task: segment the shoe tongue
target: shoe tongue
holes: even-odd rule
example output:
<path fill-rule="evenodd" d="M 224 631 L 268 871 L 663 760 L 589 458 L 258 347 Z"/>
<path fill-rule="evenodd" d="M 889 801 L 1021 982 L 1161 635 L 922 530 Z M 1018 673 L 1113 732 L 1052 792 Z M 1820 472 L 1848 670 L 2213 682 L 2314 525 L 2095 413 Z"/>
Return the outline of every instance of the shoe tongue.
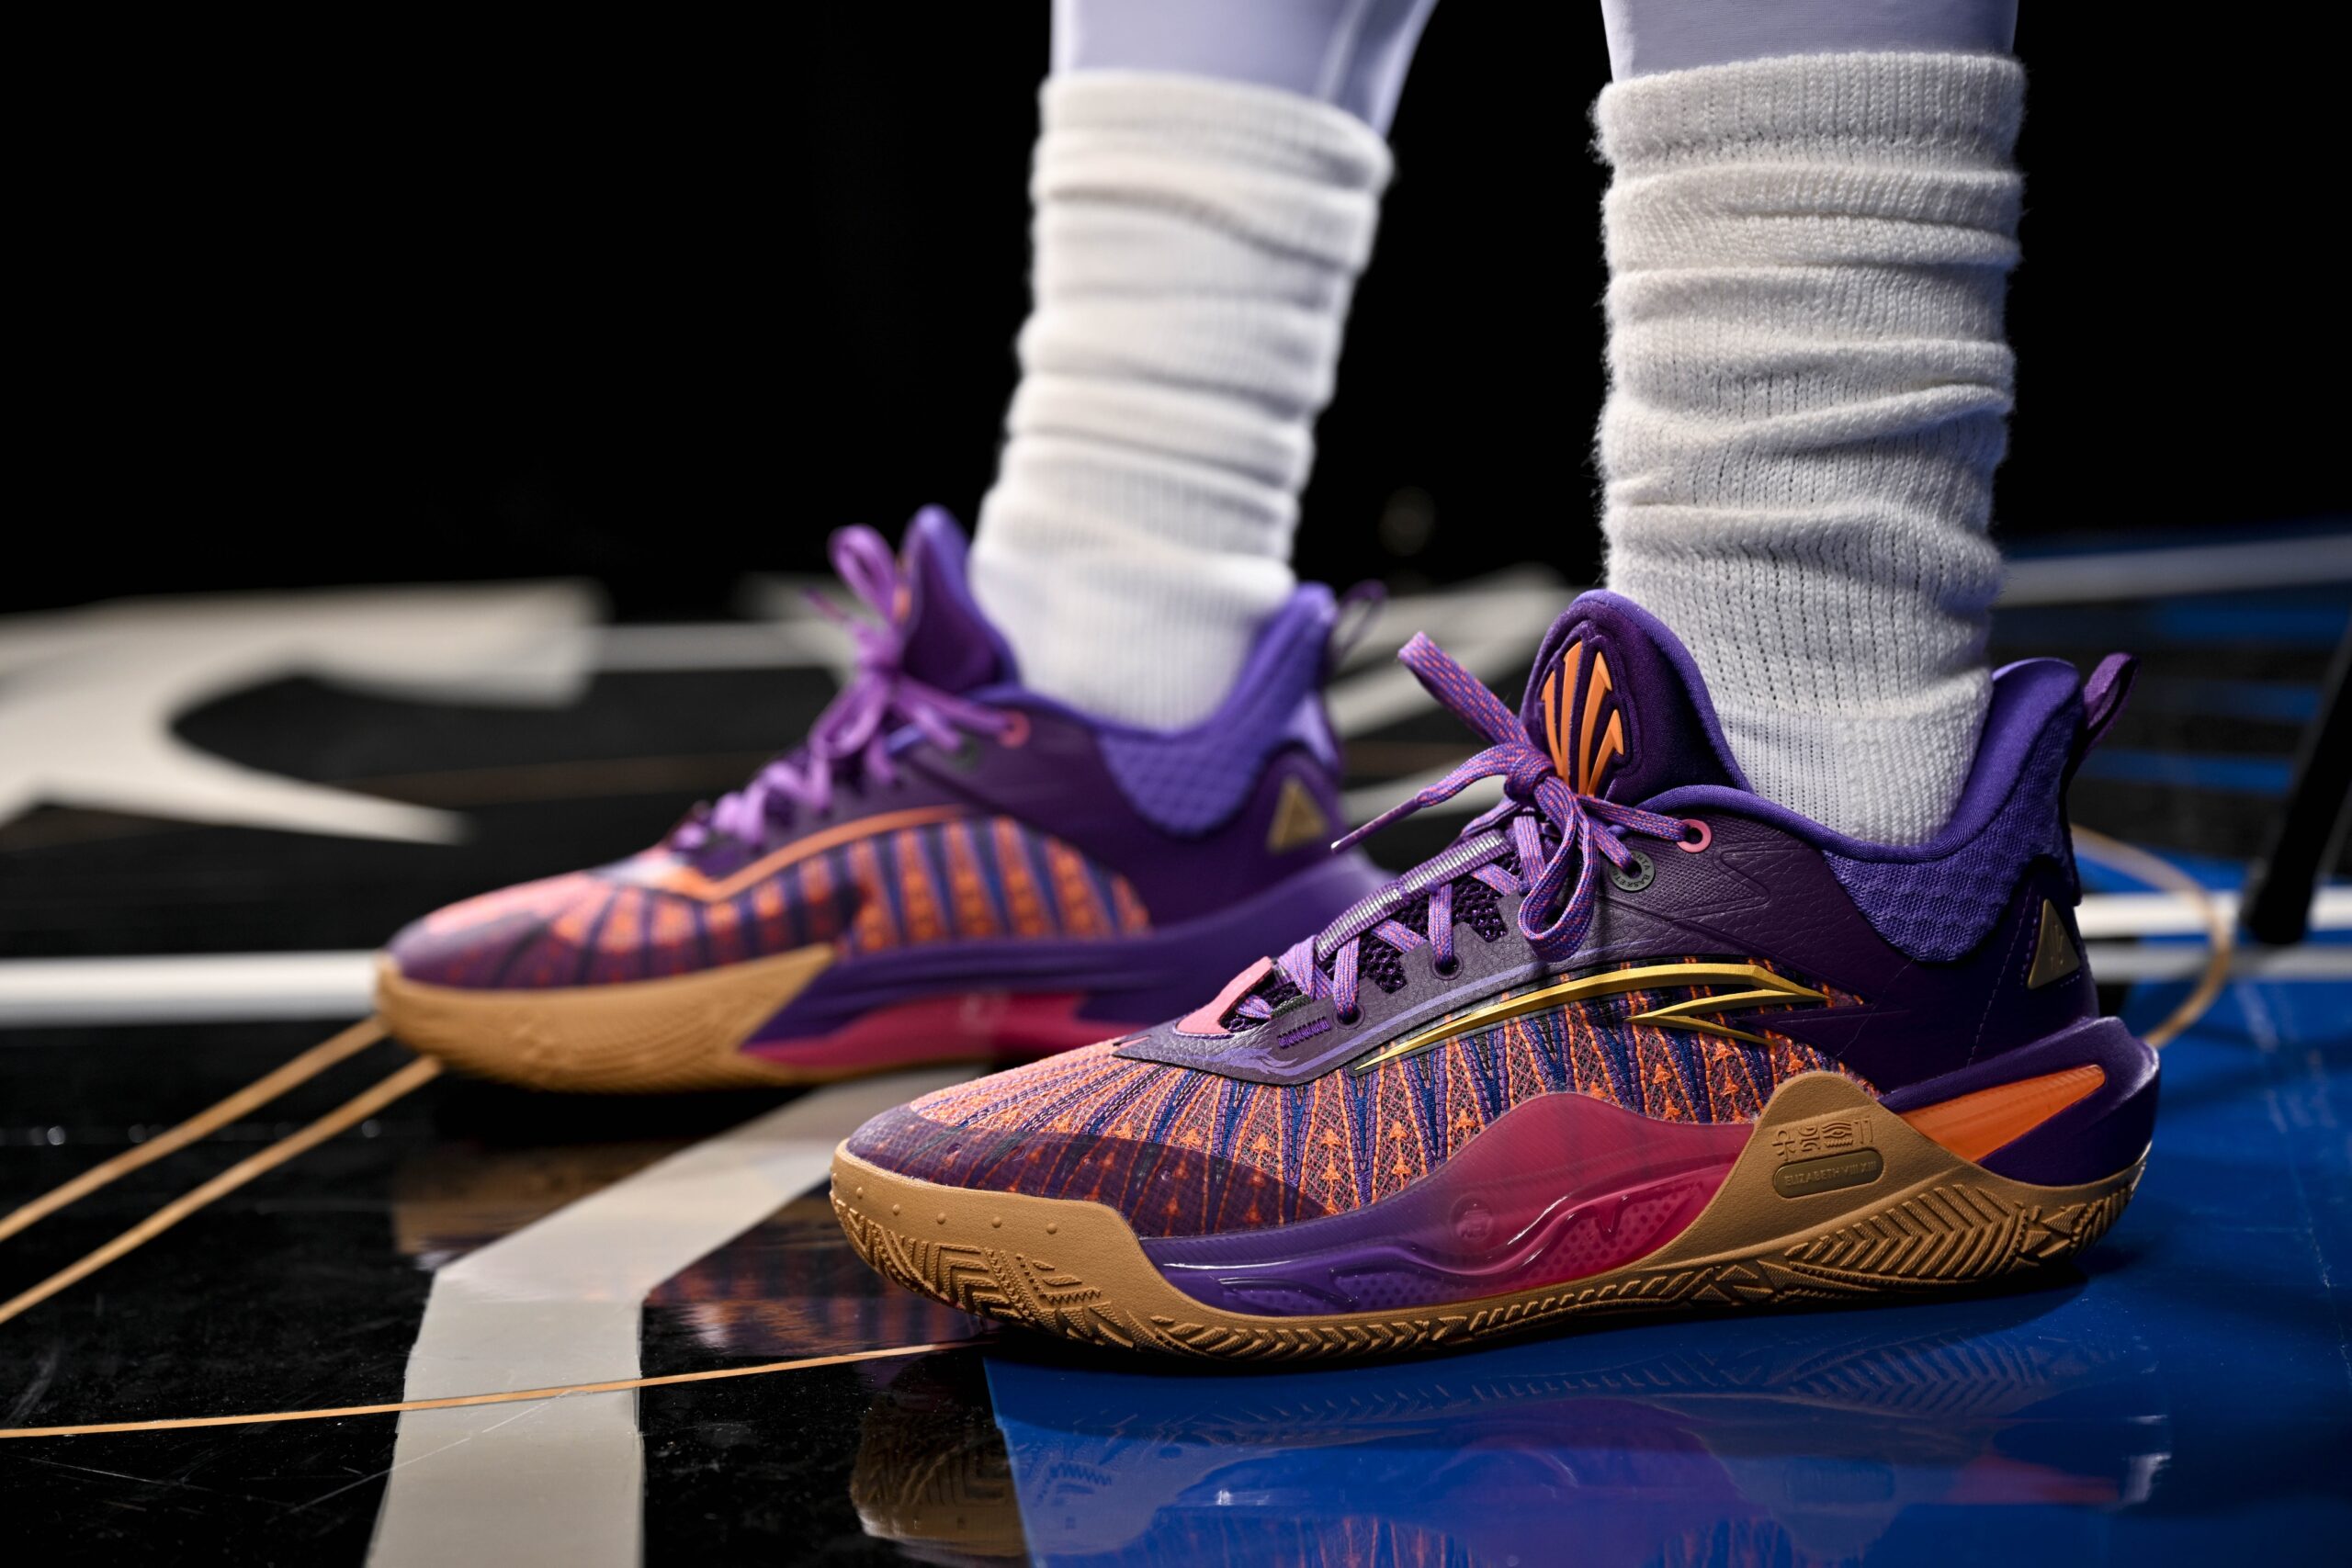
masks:
<path fill-rule="evenodd" d="M 1560 776 L 1578 791 L 1624 804 L 1639 804 L 1669 789 L 1696 784 L 1748 787 L 1724 740 L 1702 679 L 1688 651 L 1662 623 L 1628 599 L 1603 590 L 1582 594 L 1555 622 L 1541 647 L 1522 701 L 1521 716 L 1533 743 L 1548 751 Z"/>
<path fill-rule="evenodd" d="M 959 693 L 1015 679 L 1015 666 L 1010 649 L 978 607 L 967 583 L 966 538 L 951 515 L 940 507 L 924 507 L 908 527 L 899 564 L 907 592 L 891 611 L 905 637 L 900 663 L 910 676 L 944 692 Z"/>

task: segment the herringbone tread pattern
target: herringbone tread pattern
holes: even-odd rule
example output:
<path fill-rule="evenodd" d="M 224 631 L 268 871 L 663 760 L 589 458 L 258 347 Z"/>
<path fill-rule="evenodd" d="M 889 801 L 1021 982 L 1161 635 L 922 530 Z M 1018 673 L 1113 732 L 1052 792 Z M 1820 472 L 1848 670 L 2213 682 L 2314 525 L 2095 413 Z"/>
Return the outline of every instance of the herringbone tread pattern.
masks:
<path fill-rule="evenodd" d="M 2051 1208 L 2015 1201 L 1990 1187 L 1955 1179 L 1842 1219 L 1837 1228 L 1738 1257 L 1645 1269 L 1639 1264 L 1595 1280 L 1458 1310 L 1286 1323 L 1274 1319 L 1187 1320 L 1183 1316 L 1130 1312 L 1068 1268 L 1022 1250 L 938 1241 L 833 1199 L 845 1233 L 860 1255 L 887 1278 L 962 1310 L 1092 1344 L 1227 1359 L 1275 1360 L 1358 1357 L 1513 1334 L 1583 1314 L 1777 1305 L 1962 1286 L 2058 1261 L 2091 1245 L 2116 1221 L 2136 1184 L 2136 1173 L 2098 1198 Z"/>

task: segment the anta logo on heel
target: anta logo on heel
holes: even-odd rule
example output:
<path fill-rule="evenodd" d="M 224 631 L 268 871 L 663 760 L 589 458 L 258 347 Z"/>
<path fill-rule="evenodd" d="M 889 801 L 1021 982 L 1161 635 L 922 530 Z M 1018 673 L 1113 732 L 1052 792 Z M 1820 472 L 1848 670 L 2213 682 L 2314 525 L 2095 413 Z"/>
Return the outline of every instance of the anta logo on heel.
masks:
<path fill-rule="evenodd" d="M 1774 1188 L 1782 1197 L 1800 1197 L 1867 1184 L 1877 1179 L 1883 1171 L 1883 1158 L 1873 1145 L 1869 1117 L 1857 1115 L 1784 1126 L 1774 1132 L 1773 1147 L 1781 1162 L 1771 1178 Z"/>

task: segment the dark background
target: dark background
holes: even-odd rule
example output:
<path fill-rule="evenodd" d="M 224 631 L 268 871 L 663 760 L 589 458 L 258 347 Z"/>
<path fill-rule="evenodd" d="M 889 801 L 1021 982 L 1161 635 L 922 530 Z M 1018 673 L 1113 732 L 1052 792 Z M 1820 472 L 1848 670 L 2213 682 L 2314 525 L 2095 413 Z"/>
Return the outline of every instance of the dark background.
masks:
<path fill-rule="evenodd" d="M 347 13 L 230 33 L 220 20 L 118 22 L 45 68 L 54 106 L 18 153 L 32 174 L 17 231 L 28 479 L 0 610 L 160 591 L 575 573 L 604 579 L 624 615 L 722 612 L 742 570 L 814 567 L 831 526 L 896 524 L 928 499 L 969 516 L 989 478 L 1026 290 L 1026 167 L 1047 39 L 1046 4 L 803 6 L 781 19 L 581 21 Z M 2004 537 L 2295 522 L 2344 508 L 2336 399 L 2310 389 L 2341 367 L 2335 273 L 2312 197 L 2336 178 L 2322 56 L 2238 62 L 2224 27 L 2027 1 L 2019 47 L 2031 70 L 2027 260 L 2013 287 L 2022 400 L 1997 511 Z M 1399 570 L 1442 581 L 1537 556 L 1580 581 L 1597 570 L 1589 441 L 1600 400 L 1598 170 L 1587 152 L 1586 105 L 1607 73 L 1593 6 L 1445 4 L 1431 21 L 1394 134 L 1400 172 L 1358 309 L 1299 543 L 1304 570 L 1342 580 Z M 1379 518 L 1417 491 L 1435 512 L 1434 536 L 1408 562 L 1379 551 Z"/>

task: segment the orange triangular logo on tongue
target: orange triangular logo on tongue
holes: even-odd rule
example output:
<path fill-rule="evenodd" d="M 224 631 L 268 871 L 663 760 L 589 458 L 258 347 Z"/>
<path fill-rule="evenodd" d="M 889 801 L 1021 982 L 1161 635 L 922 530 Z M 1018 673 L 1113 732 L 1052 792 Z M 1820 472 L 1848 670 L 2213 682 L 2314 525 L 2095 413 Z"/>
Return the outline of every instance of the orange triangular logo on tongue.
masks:
<path fill-rule="evenodd" d="M 1597 649 L 1578 702 L 1577 683 L 1582 671 L 1584 647 L 1581 638 L 1565 648 L 1553 670 L 1546 674 L 1540 694 L 1547 748 L 1556 772 L 1579 794 L 1597 795 L 1603 790 L 1609 770 L 1626 754 L 1622 706 L 1605 655 Z M 1573 737 L 1574 754 L 1567 749 Z"/>

